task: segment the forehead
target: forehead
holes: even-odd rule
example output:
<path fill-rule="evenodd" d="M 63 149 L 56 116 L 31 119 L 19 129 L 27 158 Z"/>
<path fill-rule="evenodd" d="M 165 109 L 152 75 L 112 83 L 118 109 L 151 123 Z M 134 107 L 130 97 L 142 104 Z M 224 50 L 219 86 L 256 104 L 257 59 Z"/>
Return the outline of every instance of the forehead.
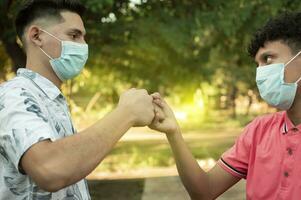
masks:
<path fill-rule="evenodd" d="M 264 46 L 259 49 L 255 56 L 255 61 L 258 62 L 259 62 L 263 54 L 264 55 L 269 53 L 271 54 L 275 54 L 287 56 L 285 55 L 291 55 L 291 50 L 289 46 L 285 43 L 282 41 L 278 40 L 276 41 L 270 41 L 265 43 Z"/>
<path fill-rule="evenodd" d="M 76 13 L 75 13 L 68 11 L 64 11 L 60 13 L 63 18 L 63 20 L 59 23 L 53 26 L 53 29 L 55 29 L 58 31 L 65 31 L 71 29 L 77 29 L 84 33 L 84 34 L 86 33 L 85 29 L 84 24 L 81 17 Z"/>

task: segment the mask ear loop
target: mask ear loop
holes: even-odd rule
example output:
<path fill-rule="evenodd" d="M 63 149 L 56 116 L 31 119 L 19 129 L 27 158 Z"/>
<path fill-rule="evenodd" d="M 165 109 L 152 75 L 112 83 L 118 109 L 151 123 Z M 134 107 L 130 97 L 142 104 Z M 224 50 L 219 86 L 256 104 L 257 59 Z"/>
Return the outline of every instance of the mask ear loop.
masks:
<path fill-rule="evenodd" d="M 285 65 L 286 66 L 292 62 L 295 58 L 301 54 L 301 51 L 299 51 L 293 58 L 288 61 Z"/>
<path fill-rule="evenodd" d="M 62 40 L 61 40 L 52 34 L 47 31 L 43 29 L 39 29 L 42 31 L 46 33 L 54 38 L 59 41 L 62 42 Z"/>
<path fill-rule="evenodd" d="M 301 54 L 301 51 L 299 51 L 296 55 L 285 64 L 285 67 L 289 64 L 297 57 Z M 301 79 L 301 77 L 294 83 L 298 84 L 298 83 Z"/>
<path fill-rule="evenodd" d="M 62 42 L 62 40 L 61 40 L 52 34 L 47 31 L 43 29 L 39 29 L 42 31 L 46 33 L 54 38 L 59 41 Z M 52 60 L 54 59 L 41 48 L 39 47 L 42 52 L 51 60 Z"/>
<path fill-rule="evenodd" d="M 42 52 L 51 60 L 52 60 L 54 59 L 41 48 L 39 47 Z"/>
<path fill-rule="evenodd" d="M 296 82 L 297 85 L 300 81 L 301 79 L 301 76 Z"/>

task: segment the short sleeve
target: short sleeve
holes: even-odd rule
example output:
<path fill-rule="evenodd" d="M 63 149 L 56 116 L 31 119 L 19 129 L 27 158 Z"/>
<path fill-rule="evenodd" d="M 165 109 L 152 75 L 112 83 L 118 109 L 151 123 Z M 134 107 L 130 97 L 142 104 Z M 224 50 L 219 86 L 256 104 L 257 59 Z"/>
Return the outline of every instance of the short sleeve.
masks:
<path fill-rule="evenodd" d="M 13 163 L 15 167 L 19 170 L 19 162 L 24 153 L 33 145 L 40 141 L 49 139 L 54 142 L 55 138 L 53 134 L 54 134 L 48 120 L 47 115 L 42 111 L 39 103 L 37 98 L 29 91 L 23 88 L 12 88 L 0 94 L 0 100 L 1 104 L 0 109 L 0 146 L 5 152 L 9 160 Z"/>
<path fill-rule="evenodd" d="M 225 170 L 234 176 L 241 178 L 246 178 L 248 171 L 252 141 L 253 136 L 256 130 L 257 125 L 258 121 L 255 119 L 254 121 L 247 125 L 242 133 L 238 138 L 233 146 L 222 155 L 218 162 L 218 165 L 222 167 Z"/>

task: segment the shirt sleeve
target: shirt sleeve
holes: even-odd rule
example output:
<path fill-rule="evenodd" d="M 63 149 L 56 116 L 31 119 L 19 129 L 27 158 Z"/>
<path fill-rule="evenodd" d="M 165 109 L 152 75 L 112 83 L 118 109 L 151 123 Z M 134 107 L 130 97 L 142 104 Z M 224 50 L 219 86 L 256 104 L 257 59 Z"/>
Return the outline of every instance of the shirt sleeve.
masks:
<path fill-rule="evenodd" d="M 23 88 L 13 88 L 0 95 L 1 106 L 0 107 L 0 148 L 5 151 L 6 156 L 14 165 L 21 173 L 25 173 L 19 167 L 19 163 L 21 158 L 26 151 L 33 145 L 43 140 L 48 140 L 54 141 L 55 137 L 54 133 L 49 123 L 47 116 L 43 113 L 36 97 L 29 91 Z"/>
<path fill-rule="evenodd" d="M 245 179 L 247 175 L 248 171 L 249 160 L 250 156 L 252 141 L 253 136 L 256 130 L 258 120 L 255 119 L 255 120 L 245 127 L 244 131 L 242 133 L 238 138 L 233 146 L 228 150 L 224 153 L 222 155 L 217 164 L 223 168 L 223 169 L 231 174 L 236 177 L 243 178 Z"/>

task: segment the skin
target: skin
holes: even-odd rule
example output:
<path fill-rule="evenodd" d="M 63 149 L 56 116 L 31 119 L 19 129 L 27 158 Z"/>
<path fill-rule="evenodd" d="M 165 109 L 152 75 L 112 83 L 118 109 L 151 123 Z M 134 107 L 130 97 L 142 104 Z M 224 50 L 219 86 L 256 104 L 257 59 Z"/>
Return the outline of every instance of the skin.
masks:
<path fill-rule="evenodd" d="M 185 142 L 182 136 L 180 128 L 177 122 L 173 112 L 166 102 L 162 99 L 158 93 L 152 95 L 156 104 L 161 107 L 164 116 L 162 121 L 157 120 L 149 127 L 153 129 L 157 130 L 166 134 L 167 138 L 173 152 L 179 174 L 182 181 L 191 198 L 196 200 L 203 199 L 214 199 L 224 192 L 240 180 L 240 178 L 235 177 L 231 175 L 220 167 L 219 165 L 215 165 L 210 171 L 206 172 L 199 166 Z"/>
<path fill-rule="evenodd" d="M 79 15 L 71 12 L 66 11 L 60 13 L 63 18 L 62 22 L 57 22 L 56 20 L 50 19 L 50 22 L 46 23 L 44 19 L 37 21 L 33 23 L 26 29 L 25 36 L 24 40 L 25 40 L 27 55 L 26 68 L 27 68 L 40 74 L 52 82 L 59 88 L 61 87 L 62 81 L 57 77 L 52 68 L 49 62 L 49 59 L 39 48 L 43 49 L 50 57 L 55 58 L 60 57 L 61 51 L 61 42 L 56 39 L 48 34 L 41 30 L 45 30 L 55 36 L 61 40 L 65 40 L 80 43 L 86 43 L 84 38 L 86 33 L 83 21 Z"/>
<path fill-rule="evenodd" d="M 255 57 L 255 61 L 258 66 L 262 66 L 275 63 L 286 63 L 294 57 L 298 52 L 293 52 L 284 42 L 280 41 L 266 42 L 265 47 L 260 48 Z M 285 67 L 285 82 L 289 83 L 293 83 L 297 81 L 301 76 L 301 72 L 300 68 L 301 64 L 301 54 Z M 300 83 L 299 81 L 296 95 L 293 103 L 291 107 L 287 112 L 290 119 L 295 126 L 301 123 L 301 113 L 299 112 L 301 108 L 301 92 Z"/>
<path fill-rule="evenodd" d="M 148 125 L 154 129 L 165 133 L 170 144 L 176 161 L 178 172 L 185 187 L 189 193 L 192 199 L 214 199 L 224 192 L 240 180 L 240 179 L 231 175 L 217 165 L 207 172 L 200 168 L 184 141 L 174 115 L 172 111 L 167 104 L 158 93 L 149 96 L 145 90 L 140 90 L 132 89 L 122 94 L 117 108 L 110 113 L 97 123 L 83 131 L 77 134 L 54 142 L 46 141 L 40 142 L 32 146 L 24 155 L 21 161 L 21 166 L 28 175 L 43 189 L 47 191 L 53 192 L 75 183 L 89 174 L 105 157 L 125 132 L 132 126 L 143 126 Z M 26 67 L 34 71 L 39 73 L 50 80 L 59 88 L 62 83 L 54 73 L 49 63 L 49 58 L 37 47 L 41 48 L 54 58 L 59 57 L 61 48 L 60 43 L 52 37 L 40 30 L 41 27 L 62 40 L 75 41 L 81 43 L 85 43 L 84 37 L 85 31 L 83 23 L 81 19 L 77 14 L 68 12 L 62 12 L 64 21 L 60 23 L 42 25 L 37 22 L 30 25 L 27 29 L 25 35 L 27 58 L 27 62 Z M 279 41 L 267 42 L 258 52 L 255 59 L 259 66 L 279 62 L 285 63 L 293 57 L 291 50 L 283 43 Z M 301 115 L 297 111 L 301 108 L 300 93 L 299 87 L 294 103 L 288 112 L 289 118 L 296 124 L 300 124 L 301 120 Z M 299 78 L 300 74 L 299 66 L 301 61 L 298 57 L 286 70 L 285 79 L 288 82 L 294 82 Z M 69 32 L 74 29 L 82 33 L 75 36 Z M 163 114 L 160 109 L 155 110 L 153 102 L 162 109 Z M 87 158 L 83 163 L 82 158 Z"/>
<path fill-rule="evenodd" d="M 200 168 L 198 164 L 185 143 L 181 134 L 180 128 L 172 111 L 166 102 L 162 99 L 158 93 L 153 94 L 155 103 L 162 108 L 164 117 L 162 121 L 155 120 L 153 124 L 150 127 L 154 129 L 165 133 L 172 149 L 180 177 L 191 198 L 196 200 L 205 199 L 214 199 L 238 182 L 241 179 L 231 175 L 218 165 L 215 165 L 212 169 L 207 172 Z M 289 47 L 284 43 L 280 41 L 274 41 L 272 42 L 267 42 L 264 47 L 260 48 L 256 55 L 255 60 L 258 66 L 262 66 L 274 63 L 287 63 L 297 53 L 293 53 Z M 300 78 L 301 74 L 301 55 L 287 66 L 285 73 L 285 82 L 294 82 Z M 301 107 L 300 86 L 298 88 L 295 100 L 291 108 L 287 112 L 289 117 L 295 125 L 301 124 L 301 113 L 296 111 L 300 111 Z"/>
<path fill-rule="evenodd" d="M 25 152 L 20 162 L 20 166 L 33 180 L 40 188 L 50 192 L 55 192 L 81 180 L 94 170 L 110 151 L 121 137 L 133 126 L 146 126 L 151 124 L 155 120 L 160 121 L 160 115 L 156 108 L 157 107 L 153 102 L 153 97 L 148 94 L 146 90 L 130 89 L 122 94 L 119 100 L 118 106 L 110 113 L 90 127 L 74 135 L 52 142 L 48 140 L 36 143 Z M 38 48 L 41 48 L 52 57 L 56 58 L 60 56 L 61 46 L 60 42 L 41 30 L 44 29 L 62 40 L 67 40 L 85 44 L 84 36 L 85 30 L 81 17 L 75 13 L 65 11 L 61 13 L 63 21 L 53 21 L 45 19 L 33 22 L 26 29 L 23 39 L 25 43 L 27 58 L 26 68 L 30 69 L 40 74 L 53 82 L 59 89 L 62 83 L 55 74 L 49 63 L 49 58 Z"/>

